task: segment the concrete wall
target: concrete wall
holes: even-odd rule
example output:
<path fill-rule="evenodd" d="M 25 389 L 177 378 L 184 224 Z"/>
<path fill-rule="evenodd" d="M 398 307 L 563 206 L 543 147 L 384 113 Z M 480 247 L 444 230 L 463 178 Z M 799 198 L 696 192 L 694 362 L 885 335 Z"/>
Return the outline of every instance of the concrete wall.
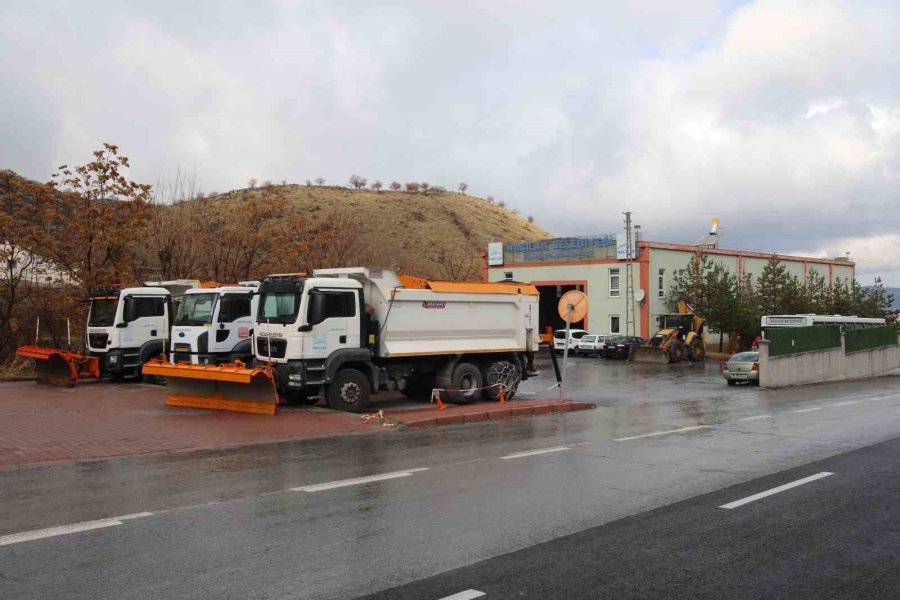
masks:
<path fill-rule="evenodd" d="M 861 351 L 848 354 L 845 351 L 845 335 L 841 334 L 841 348 L 807 352 L 773 358 L 769 356 L 769 341 L 763 339 L 760 343 L 760 387 L 773 388 L 851 379 L 860 379 L 900 373 L 900 346 Z"/>

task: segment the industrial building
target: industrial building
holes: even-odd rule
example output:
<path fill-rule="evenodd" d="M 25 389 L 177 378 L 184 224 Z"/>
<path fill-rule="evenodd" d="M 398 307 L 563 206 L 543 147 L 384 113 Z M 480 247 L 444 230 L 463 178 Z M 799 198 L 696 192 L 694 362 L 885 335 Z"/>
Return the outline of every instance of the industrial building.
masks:
<path fill-rule="evenodd" d="M 586 293 L 589 301 L 588 317 L 572 326 L 598 333 L 626 333 L 627 270 L 628 258 L 624 234 L 588 237 L 566 238 L 517 243 L 490 243 L 484 262 L 484 280 L 492 282 L 507 280 L 529 282 L 537 286 L 540 292 L 540 328 L 562 328 L 564 324 L 557 311 L 558 298 L 567 290 L 577 289 Z M 829 283 L 852 280 L 855 276 L 855 264 L 847 258 L 827 259 L 638 240 L 632 250 L 632 266 L 635 334 L 647 338 L 655 331 L 656 317 L 669 311 L 666 305 L 666 295 L 675 272 L 685 268 L 702 253 L 740 276 L 749 276 L 755 282 L 772 256 L 776 254 L 791 274 L 804 281 L 811 272 L 818 272 Z"/>

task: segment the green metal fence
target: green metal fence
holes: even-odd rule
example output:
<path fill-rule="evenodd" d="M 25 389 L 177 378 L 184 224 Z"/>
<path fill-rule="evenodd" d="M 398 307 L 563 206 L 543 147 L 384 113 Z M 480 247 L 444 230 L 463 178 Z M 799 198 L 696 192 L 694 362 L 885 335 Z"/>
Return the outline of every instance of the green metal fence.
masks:
<path fill-rule="evenodd" d="M 898 346 L 898 332 L 896 326 L 890 325 L 882 327 L 848 330 L 846 333 L 846 352 L 848 353 L 887 347 Z"/>
<path fill-rule="evenodd" d="M 769 353 L 770 357 L 786 356 L 806 352 L 832 349 L 841 347 L 841 338 L 840 327 L 835 325 L 803 327 L 770 328 L 765 331 L 765 337 L 769 342 Z"/>

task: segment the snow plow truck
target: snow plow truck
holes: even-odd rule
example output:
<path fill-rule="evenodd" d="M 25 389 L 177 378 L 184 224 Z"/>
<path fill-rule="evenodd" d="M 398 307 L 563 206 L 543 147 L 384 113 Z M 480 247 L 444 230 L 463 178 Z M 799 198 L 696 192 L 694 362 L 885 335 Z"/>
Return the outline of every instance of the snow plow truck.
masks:
<path fill-rule="evenodd" d="M 310 278 L 302 274 L 270 275 L 260 283 L 252 336 L 254 357 L 253 366 L 238 362 L 220 365 L 205 365 L 157 360 L 144 365 L 145 372 L 163 376 L 167 383 L 167 404 L 172 405 L 274 414 L 278 402 L 312 404 L 323 396 L 330 408 L 354 412 L 365 412 L 372 394 L 397 390 L 407 396 L 427 400 L 436 390 L 444 401 L 467 404 L 481 397 L 497 400 L 502 392 L 507 399 L 514 397 L 520 381 L 534 373 L 533 359 L 539 345 L 537 288 L 528 284 L 431 281 L 397 274 L 387 268 L 357 268 L 317 269 Z"/>

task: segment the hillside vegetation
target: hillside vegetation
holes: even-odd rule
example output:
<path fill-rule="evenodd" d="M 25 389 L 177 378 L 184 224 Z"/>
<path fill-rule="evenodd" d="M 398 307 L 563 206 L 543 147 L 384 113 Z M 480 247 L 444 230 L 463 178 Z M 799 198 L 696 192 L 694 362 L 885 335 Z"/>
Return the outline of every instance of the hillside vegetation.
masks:
<path fill-rule="evenodd" d="M 290 250 L 296 257 L 280 255 L 277 265 L 299 270 L 327 266 L 377 265 L 391 267 L 401 272 L 431 278 L 458 279 L 478 279 L 481 275 L 481 254 L 489 241 L 530 241 L 551 237 L 548 232 L 509 210 L 477 197 L 456 192 L 436 191 L 421 192 L 358 190 L 327 186 L 281 185 L 234 191 L 208 198 L 177 203 L 168 209 L 180 213 L 186 209 L 196 216 L 224 210 L 233 215 L 248 212 L 269 211 L 270 215 L 292 224 L 290 233 L 279 233 L 288 238 L 306 238 L 310 243 Z M 223 275 L 206 271 L 202 276 Z M 332 252 L 317 246 L 330 245 Z M 185 214 L 176 218 L 183 223 Z"/>

